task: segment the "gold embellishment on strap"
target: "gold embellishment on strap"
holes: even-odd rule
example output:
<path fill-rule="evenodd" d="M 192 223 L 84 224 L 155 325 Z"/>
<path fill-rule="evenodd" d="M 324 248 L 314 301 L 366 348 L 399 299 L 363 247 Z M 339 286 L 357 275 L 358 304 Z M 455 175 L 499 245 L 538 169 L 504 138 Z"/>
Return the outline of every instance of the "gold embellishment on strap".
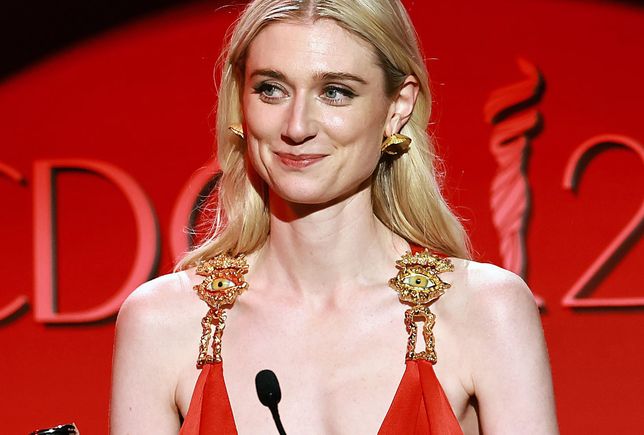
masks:
<path fill-rule="evenodd" d="M 194 287 L 200 298 L 207 303 L 210 309 L 202 321 L 203 332 L 200 342 L 197 365 L 200 369 L 203 365 L 222 361 L 221 350 L 222 335 L 225 327 L 226 313 L 224 307 L 228 307 L 233 305 L 238 295 L 247 289 L 248 285 L 245 281 L 245 275 L 248 271 L 248 266 L 245 255 L 241 254 L 234 257 L 226 254 L 222 254 L 212 258 L 200 261 L 195 272 L 205 278 L 202 282 Z M 212 347 L 212 355 L 207 354 L 211 338 L 213 338 Z M 214 337 L 211 336 L 214 327 Z"/>
<path fill-rule="evenodd" d="M 435 316 L 430 310 L 429 305 L 444 294 L 445 289 L 451 285 L 441 280 L 438 274 L 455 270 L 449 258 L 441 258 L 426 250 L 413 254 L 409 252 L 396 262 L 396 266 L 399 270 L 397 276 L 389 281 L 390 287 L 397 291 L 401 301 L 414 305 L 405 311 L 405 325 L 409 335 L 408 340 L 406 360 L 426 360 L 434 364 L 437 360 L 433 330 L 435 322 Z M 423 334 L 425 342 L 425 350 L 416 354 L 417 332 L 416 318 L 424 321 Z"/>

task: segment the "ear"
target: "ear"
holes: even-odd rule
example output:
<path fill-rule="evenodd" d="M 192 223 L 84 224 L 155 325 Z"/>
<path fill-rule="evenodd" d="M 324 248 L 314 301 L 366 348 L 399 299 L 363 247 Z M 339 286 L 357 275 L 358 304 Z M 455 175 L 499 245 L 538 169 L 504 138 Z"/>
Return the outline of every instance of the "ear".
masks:
<path fill-rule="evenodd" d="M 389 136 L 393 134 L 398 133 L 411 117 L 419 91 L 419 84 L 417 78 L 409 74 L 406 78 L 392 101 L 388 115 L 387 122 L 385 126 L 385 135 Z"/>

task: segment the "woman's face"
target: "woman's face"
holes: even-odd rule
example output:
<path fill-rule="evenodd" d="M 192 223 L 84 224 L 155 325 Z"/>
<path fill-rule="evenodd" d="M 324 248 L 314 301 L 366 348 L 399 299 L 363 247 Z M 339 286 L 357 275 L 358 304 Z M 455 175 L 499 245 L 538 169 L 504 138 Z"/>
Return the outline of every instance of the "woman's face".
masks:
<path fill-rule="evenodd" d="M 258 174 L 278 196 L 290 202 L 304 204 L 321 204 L 356 193 L 370 177 L 380 159 L 380 148 L 387 121 L 393 116 L 394 104 L 385 92 L 384 75 L 370 46 L 361 39 L 344 30 L 332 20 L 322 19 L 312 24 L 294 23 L 275 23 L 264 28 L 253 40 L 247 54 L 243 94 L 243 110 L 249 160 Z"/>

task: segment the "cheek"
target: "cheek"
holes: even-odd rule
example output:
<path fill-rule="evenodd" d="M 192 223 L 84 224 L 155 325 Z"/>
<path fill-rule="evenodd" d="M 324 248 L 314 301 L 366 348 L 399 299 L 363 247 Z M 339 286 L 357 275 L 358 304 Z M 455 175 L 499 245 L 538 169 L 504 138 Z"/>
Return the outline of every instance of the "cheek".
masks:
<path fill-rule="evenodd" d="M 340 145 L 346 145 L 353 144 L 360 152 L 365 154 L 364 157 L 370 159 L 372 155 L 379 159 L 380 151 L 380 145 L 383 139 L 384 127 L 387 114 L 380 106 L 372 109 L 362 107 L 355 110 L 349 110 L 343 113 L 331 113 L 326 117 L 325 122 L 326 128 L 330 135 Z"/>
<path fill-rule="evenodd" d="M 242 102 L 242 108 L 243 118 L 246 124 L 246 128 L 252 132 L 263 129 L 261 125 L 264 118 L 266 114 L 262 112 L 260 105 L 253 99 L 251 95 L 245 94 L 244 98 Z"/>
<path fill-rule="evenodd" d="M 281 138 L 282 127 L 286 115 L 283 107 L 268 105 L 250 98 L 244 102 L 243 115 L 249 140 L 256 139 L 261 144 L 273 143 Z"/>
<path fill-rule="evenodd" d="M 261 112 L 261 108 L 251 99 L 249 95 L 245 94 L 242 100 L 242 114 L 245 126 L 246 146 L 246 164 L 253 168 L 256 173 L 265 179 L 266 177 L 266 169 L 262 161 L 261 154 L 260 139 L 263 135 L 262 131 L 266 128 L 261 124 L 265 120 L 265 116 L 258 116 Z"/>
<path fill-rule="evenodd" d="M 250 137 L 247 141 L 247 153 L 246 162 L 247 166 L 251 166 L 248 169 L 252 168 L 256 174 L 266 181 L 268 177 L 268 172 L 264 160 L 265 160 L 262 156 L 262 150 L 260 146 L 258 141 Z"/>

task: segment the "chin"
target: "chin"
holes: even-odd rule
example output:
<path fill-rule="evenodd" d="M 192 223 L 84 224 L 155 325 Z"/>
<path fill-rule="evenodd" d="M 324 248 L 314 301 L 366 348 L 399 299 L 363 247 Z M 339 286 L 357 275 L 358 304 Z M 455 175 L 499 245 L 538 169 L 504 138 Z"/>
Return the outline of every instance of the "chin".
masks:
<path fill-rule="evenodd" d="M 318 205 L 333 202 L 335 195 L 331 194 L 328 189 L 321 188 L 319 185 L 311 188 L 307 188 L 304 186 L 292 186 L 277 187 L 273 188 L 273 192 L 276 197 L 283 201 L 294 204 L 311 205 Z"/>
<path fill-rule="evenodd" d="M 369 186 L 369 180 L 364 180 L 362 183 L 358 182 L 355 185 L 339 187 L 335 186 L 331 183 L 321 183 L 319 179 L 315 181 L 292 183 L 280 183 L 271 187 L 273 201 L 282 201 L 292 204 L 297 204 L 305 206 L 316 206 L 323 207 L 331 205 L 344 200 L 356 194 Z"/>

